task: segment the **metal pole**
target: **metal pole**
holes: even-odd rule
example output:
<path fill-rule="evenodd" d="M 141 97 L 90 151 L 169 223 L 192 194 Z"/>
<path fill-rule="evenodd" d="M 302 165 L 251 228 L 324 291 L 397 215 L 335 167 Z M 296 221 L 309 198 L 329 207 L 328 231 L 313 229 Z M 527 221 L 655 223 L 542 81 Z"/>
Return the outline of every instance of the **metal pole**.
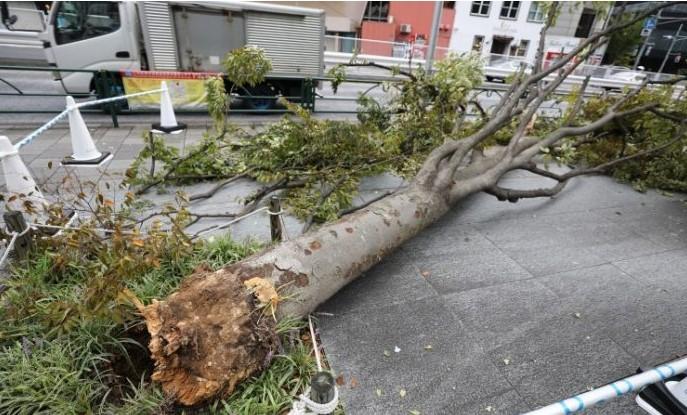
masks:
<path fill-rule="evenodd" d="M 676 33 L 671 41 L 669 48 L 667 52 L 657 73 L 661 74 L 667 61 L 672 51 L 674 46 L 678 39 L 683 26 L 681 23 Z"/>
<path fill-rule="evenodd" d="M 280 201 L 278 197 L 274 196 L 270 199 L 269 206 L 270 218 L 271 240 L 277 243 L 283 241 L 283 230 L 278 216 L 281 211 Z"/>
<path fill-rule="evenodd" d="M 436 47 L 443 4 L 443 1 L 435 1 L 433 17 L 431 31 L 425 64 L 425 69 L 428 73 L 431 71 Z"/>
<path fill-rule="evenodd" d="M 636 70 L 639 64 L 639 62 L 644 53 L 645 50 L 650 36 L 647 36 L 638 53 L 633 66 L 633 70 Z"/>
<path fill-rule="evenodd" d="M 28 227 L 28 226 L 21 212 L 17 211 L 7 211 L 2 214 L 7 228 L 11 232 L 15 232 L 21 235 Z M 27 233 L 17 237 L 14 246 L 14 252 L 20 257 L 25 257 L 32 248 L 33 241 L 29 231 Z"/>
<path fill-rule="evenodd" d="M 651 36 L 651 32 L 645 39 L 638 53 L 636 58 L 632 70 L 636 70 L 641 58 L 643 55 L 647 45 Z M 663 9 L 660 9 L 656 17 L 658 22 L 659 19 L 660 20 Z"/>

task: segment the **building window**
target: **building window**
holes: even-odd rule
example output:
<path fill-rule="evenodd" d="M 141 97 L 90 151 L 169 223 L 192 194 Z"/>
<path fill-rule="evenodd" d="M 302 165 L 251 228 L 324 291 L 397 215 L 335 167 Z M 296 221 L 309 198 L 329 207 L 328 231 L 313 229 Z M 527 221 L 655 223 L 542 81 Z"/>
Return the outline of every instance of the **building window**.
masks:
<path fill-rule="evenodd" d="M 520 1 L 502 1 L 502 7 L 500 13 L 500 18 L 507 19 L 513 19 L 513 20 L 517 18 L 518 10 L 520 5 Z"/>
<path fill-rule="evenodd" d="M 476 35 L 473 39 L 472 47 L 472 51 L 479 53 L 481 53 L 483 47 L 484 41 L 484 36 L 480 35 Z"/>
<path fill-rule="evenodd" d="M 367 4 L 364 15 L 363 20 L 372 21 L 377 21 L 386 22 L 388 18 L 389 10 L 389 1 L 368 1 Z"/>
<path fill-rule="evenodd" d="M 575 33 L 575 37 L 580 38 L 587 38 L 590 34 L 595 21 L 596 13 L 593 9 L 585 8 L 582 13 Z"/>
<path fill-rule="evenodd" d="M 471 7 L 471 15 L 488 17 L 489 14 L 491 1 L 473 1 Z"/>
<path fill-rule="evenodd" d="M 537 1 L 532 1 L 528 14 L 528 22 L 542 23 L 546 17 L 545 14 L 544 8 L 541 3 Z"/>
<path fill-rule="evenodd" d="M 529 46 L 529 40 L 521 40 L 517 49 L 515 55 L 520 57 L 524 57 L 527 55 L 527 51 Z"/>
<path fill-rule="evenodd" d="M 444 1 L 443 4 L 443 8 L 448 9 L 455 9 L 455 1 Z"/>

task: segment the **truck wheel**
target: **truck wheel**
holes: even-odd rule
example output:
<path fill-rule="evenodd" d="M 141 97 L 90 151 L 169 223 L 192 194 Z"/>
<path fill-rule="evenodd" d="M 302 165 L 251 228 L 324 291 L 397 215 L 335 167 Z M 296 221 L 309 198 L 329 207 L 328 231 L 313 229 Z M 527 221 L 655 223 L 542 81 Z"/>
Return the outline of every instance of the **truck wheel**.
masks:
<path fill-rule="evenodd" d="M 247 88 L 249 94 L 244 95 L 244 101 L 247 108 L 258 111 L 262 111 L 271 109 L 275 107 L 277 100 L 276 95 L 278 95 L 279 91 L 271 85 L 263 83 L 254 87 Z M 257 96 L 262 98 L 251 98 L 251 96 Z M 268 98 L 273 95 L 276 98 Z"/>

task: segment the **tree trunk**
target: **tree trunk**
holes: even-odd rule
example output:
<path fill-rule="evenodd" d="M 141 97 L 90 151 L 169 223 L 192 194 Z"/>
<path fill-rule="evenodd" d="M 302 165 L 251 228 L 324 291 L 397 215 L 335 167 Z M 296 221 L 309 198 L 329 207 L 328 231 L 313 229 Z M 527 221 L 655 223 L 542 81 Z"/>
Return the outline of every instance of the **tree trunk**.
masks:
<path fill-rule="evenodd" d="M 387 254 L 447 212 L 450 202 L 437 192 L 412 184 L 406 190 L 381 200 L 360 211 L 237 263 L 214 272 L 199 272 L 188 278 L 178 290 L 163 302 L 156 301 L 142 310 L 151 336 L 150 349 L 157 366 L 152 378 L 161 383 L 165 393 L 184 405 L 193 405 L 215 396 L 230 394 L 238 383 L 267 365 L 278 347 L 278 339 L 274 332 L 274 318 L 262 310 L 252 291 L 246 288 L 244 282 L 256 277 L 269 281 L 285 299 L 277 305 L 277 318 L 288 316 L 305 316 L 347 284 L 378 262 Z"/>

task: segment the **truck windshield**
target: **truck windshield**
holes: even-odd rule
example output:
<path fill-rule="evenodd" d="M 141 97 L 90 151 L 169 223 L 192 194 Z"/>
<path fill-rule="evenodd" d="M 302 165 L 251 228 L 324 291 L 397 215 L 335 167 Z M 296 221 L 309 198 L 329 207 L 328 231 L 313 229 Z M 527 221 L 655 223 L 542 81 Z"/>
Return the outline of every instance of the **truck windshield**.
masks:
<path fill-rule="evenodd" d="M 64 44 L 87 39 L 111 33 L 120 28 L 120 18 L 117 2 L 59 2 L 54 24 L 55 28 L 55 39 L 57 44 Z"/>

